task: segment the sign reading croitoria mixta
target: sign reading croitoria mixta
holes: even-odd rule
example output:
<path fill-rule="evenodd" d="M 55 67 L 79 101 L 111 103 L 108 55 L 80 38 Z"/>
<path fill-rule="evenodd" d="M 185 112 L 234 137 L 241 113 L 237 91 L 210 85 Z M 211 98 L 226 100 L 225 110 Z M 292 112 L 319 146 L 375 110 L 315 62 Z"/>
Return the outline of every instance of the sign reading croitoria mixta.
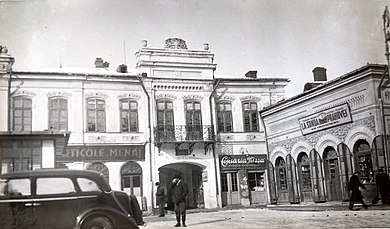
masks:
<path fill-rule="evenodd" d="M 266 167 L 266 155 L 222 155 L 219 157 L 220 161 L 220 166 L 222 170 L 237 169 L 257 169 L 264 170 Z"/>

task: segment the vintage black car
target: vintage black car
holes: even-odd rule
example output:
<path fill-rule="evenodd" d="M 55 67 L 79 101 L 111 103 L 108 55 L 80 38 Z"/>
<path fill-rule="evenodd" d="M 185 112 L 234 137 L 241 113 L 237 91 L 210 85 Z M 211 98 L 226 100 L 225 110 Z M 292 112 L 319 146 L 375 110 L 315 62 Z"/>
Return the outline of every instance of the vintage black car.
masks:
<path fill-rule="evenodd" d="M 106 179 L 99 172 L 80 170 L 62 170 L 53 169 L 49 170 L 44 170 L 17 172 L 0 175 L 0 228 L 8 229 L 12 229 L 16 228 L 21 229 L 89 229 L 93 228 L 116 229 L 124 228 L 129 229 L 138 227 L 136 222 L 129 212 L 129 198 L 123 198 L 127 195 L 124 192 L 112 191 Z M 124 204 L 120 202 L 127 201 Z"/>

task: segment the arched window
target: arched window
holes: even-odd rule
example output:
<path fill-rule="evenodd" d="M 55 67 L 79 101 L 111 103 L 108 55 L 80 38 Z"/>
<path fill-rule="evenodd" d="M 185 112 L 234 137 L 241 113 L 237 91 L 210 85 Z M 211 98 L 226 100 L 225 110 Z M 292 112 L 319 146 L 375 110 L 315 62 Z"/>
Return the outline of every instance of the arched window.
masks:
<path fill-rule="evenodd" d="M 49 101 L 49 129 L 56 130 L 67 130 L 68 128 L 68 103 L 67 99 L 61 98 L 50 98 Z"/>
<path fill-rule="evenodd" d="M 16 131 L 31 131 L 32 129 L 32 99 L 21 96 L 18 96 L 13 98 L 13 130 Z"/>
<path fill-rule="evenodd" d="M 355 162 L 356 170 L 359 170 L 361 173 L 361 181 L 365 183 L 370 182 L 372 182 L 374 177 L 373 170 L 372 162 L 371 149 L 367 141 L 360 139 L 355 144 L 353 150 L 354 158 Z"/>
<path fill-rule="evenodd" d="M 298 157 L 298 165 L 300 182 L 302 191 L 311 191 L 312 187 L 311 184 L 310 165 L 310 160 L 307 154 L 303 152 L 301 152 Z"/>
<path fill-rule="evenodd" d="M 285 161 L 282 157 L 278 157 L 276 161 L 276 169 L 279 191 L 287 191 L 287 178 L 286 165 Z"/>
<path fill-rule="evenodd" d="M 126 193 L 131 194 L 138 196 L 142 196 L 142 169 L 140 165 L 135 162 L 131 161 L 125 163 L 122 167 L 121 172 L 121 189 L 126 192 Z"/>
<path fill-rule="evenodd" d="M 105 178 L 106 178 L 108 182 L 109 180 L 109 171 L 108 169 L 103 163 L 99 162 L 96 162 L 92 163 L 87 166 L 87 170 L 90 170 L 97 171 L 103 174 Z"/>

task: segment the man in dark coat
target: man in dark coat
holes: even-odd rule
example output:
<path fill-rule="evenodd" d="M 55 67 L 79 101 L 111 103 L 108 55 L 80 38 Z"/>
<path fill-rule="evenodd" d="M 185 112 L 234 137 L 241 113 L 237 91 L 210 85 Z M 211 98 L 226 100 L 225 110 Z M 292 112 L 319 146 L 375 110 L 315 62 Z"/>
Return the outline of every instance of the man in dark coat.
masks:
<path fill-rule="evenodd" d="M 155 185 L 157 186 L 157 190 L 155 196 L 156 194 L 156 205 L 158 205 L 159 213 L 159 217 L 164 217 L 165 215 L 165 211 L 164 207 L 166 202 L 166 198 L 164 188 L 162 187 L 161 186 L 159 182 L 156 182 Z"/>
<path fill-rule="evenodd" d="M 185 221 L 186 219 L 186 197 L 188 194 L 188 187 L 186 183 L 182 181 L 181 174 L 176 174 L 178 175 L 175 175 L 171 184 L 170 187 L 172 198 L 172 200 L 174 204 L 174 209 L 176 216 L 177 223 L 174 227 L 179 227 L 181 226 L 186 227 Z M 180 215 L 182 218 L 182 224 L 180 224 Z"/>
<path fill-rule="evenodd" d="M 349 210 L 353 210 L 353 207 L 355 202 L 359 202 L 362 203 L 363 206 L 366 210 L 368 207 L 363 200 L 363 196 L 359 188 L 360 187 L 364 189 L 366 189 L 366 188 L 360 181 L 360 177 L 359 179 L 360 173 L 361 172 L 355 172 L 350 179 L 348 186 L 349 191 L 352 191 L 351 198 L 350 196 Z"/>
<path fill-rule="evenodd" d="M 376 185 L 381 196 L 382 204 L 390 204 L 390 183 L 389 178 L 387 174 L 383 172 L 383 169 L 379 169 L 378 173 L 376 176 Z"/>

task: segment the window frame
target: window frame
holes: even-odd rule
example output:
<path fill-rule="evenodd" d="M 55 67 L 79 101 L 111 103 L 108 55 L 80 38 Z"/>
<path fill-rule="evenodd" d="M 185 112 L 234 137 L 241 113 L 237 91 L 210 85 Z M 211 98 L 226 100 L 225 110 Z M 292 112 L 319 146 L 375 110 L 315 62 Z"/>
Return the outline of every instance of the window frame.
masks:
<path fill-rule="evenodd" d="M 234 132 L 233 129 L 233 120 L 232 107 L 232 103 L 228 101 L 221 101 L 217 103 L 217 114 L 218 132 L 225 133 L 230 133 Z M 226 105 L 230 105 L 230 110 L 228 110 L 226 109 Z M 220 105 L 223 105 L 223 110 L 220 110 Z M 230 129 L 228 129 L 228 125 L 230 125 Z"/>
<path fill-rule="evenodd" d="M 120 117 L 120 132 L 125 133 L 130 133 L 139 132 L 139 121 L 138 102 L 132 99 L 122 99 L 119 101 Z M 125 111 L 127 120 L 128 120 L 126 124 L 127 130 L 124 130 L 123 125 L 125 122 L 121 121 L 123 120 L 122 113 Z M 125 103 L 125 101 L 128 105 L 128 109 L 123 108 L 123 103 Z M 132 109 L 132 103 L 135 103 L 135 109 Z M 132 121 L 135 121 L 135 127 L 133 127 L 132 123 L 131 125 Z M 135 114 L 135 116 L 134 120 L 132 118 L 132 114 Z"/>
<path fill-rule="evenodd" d="M 16 96 L 12 98 L 12 130 L 15 131 L 32 131 L 32 114 L 33 102 L 32 98 L 31 98 L 24 96 Z M 21 113 L 20 117 L 21 123 L 17 125 L 21 125 L 20 129 L 15 129 L 16 124 L 16 120 L 15 122 L 17 110 L 18 111 L 22 112 Z M 21 103 L 21 107 L 16 107 L 15 104 L 17 100 L 21 100 L 22 104 Z M 28 100 L 30 104 L 30 107 L 26 107 L 25 104 Z M 29 114 L 25 115 L 25 112 L 28 112 L 29 110 Z M 25 123 L 29 120 L 27 119 L 31 120 L 27 124 Z"/>
<path fill-rule="evenodd" d="M 106 132 L 106 117 L 107 119 L 106 112 L 106 102 L 104 99 L 100 98 L 87 98 L 86 101 L 86 105 L 87 113 L 86 111 L 87 124 L 86 128 L 87 128 L 86 132 L 98 133 L 102 133 Z M 94 108 L 89 108 L 89 104 L 90 101 L 94 101 Z M 103 102 L 103 108 L 98 108 L 98 102 Z M 99 118 L 99 114 L 101 111 L 103 115 L 104 113 L 104 118 Z M 90 129 L 90 125 L 95 125 L 94 130 Z M 94 120 L 94 122 L 90 122 L 90 118 Z M 98 128 L 100 124 L 102 125 L 102 128 Z M 100 123 L 99 124 L 99 120 L 101 120 L 104 122 Z M 91 113 L 93 116 L 89 117 Z"/>
<path fill-rule="evenodd" d="M 68 120 L 69 115 L 68 104 L 68 100 L 67 98 L 59 97 L 50 97 L 48 101 L 48 125 L 49 129 L 58 130 L 68 130 Z M 50 113 L 54 110 L 58 111 L 57 112 L 57 114 L 55 118 L 57 119 L 57 123 L 56 127 L 52 127 L 54 126 L 52 122 L 53 121 L 52 117 L 52 113 Z M 51 105 L 51 101 L 54 101 L 52 100 L 57 100 L 57 106 L 56 108 L 52 108 Z M 65 121 L 63 122 L 61 122 L 61 111 L 65 111 L 65 118 L 64 116 Z M 66 101 L 65 108 L 61 107 L 61 101 Z M 65 128 L 61 128 L 61 126 L 65 126 Z"/>
<path fill-rule="evenodd" d="M 243 127 L 244 132 L 259 132 L 260 128 L 259 127 L 258 106 L 256 101 L 243 101 L 242 104 L 243 125 Z M 249 123 L 249 129 L 247 129 L 246 124 L 246 119 L 248 119 Z M 246 104 L 249 104 L 249 110 L 246 110 L 245 107 Z M 252 108 L 253 103 L 256 107 L 255 111 L 254 109 L 253 111 Z M 254 121 L 256 121 L 255 125 L 254 122 Z"/>

